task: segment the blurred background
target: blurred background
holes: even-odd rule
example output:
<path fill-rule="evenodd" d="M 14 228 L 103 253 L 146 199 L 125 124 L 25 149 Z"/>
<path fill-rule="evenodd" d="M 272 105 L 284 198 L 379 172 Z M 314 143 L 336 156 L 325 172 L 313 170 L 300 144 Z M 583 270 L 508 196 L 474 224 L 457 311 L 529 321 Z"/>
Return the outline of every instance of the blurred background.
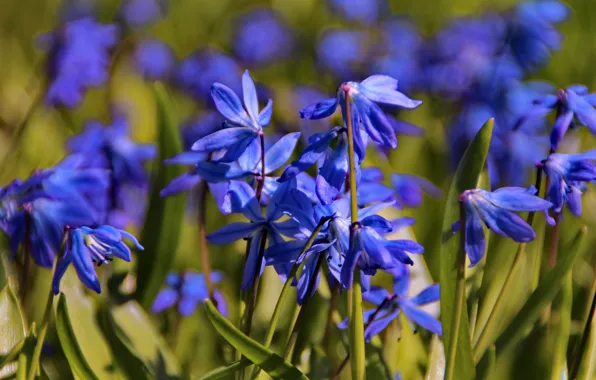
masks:
<path fill-rule="evenodd" d="M 552 88 L 545 84 L 527 85 L 528 81 L 545 81 L 555 89 L 578 83 L 594 89 L 596 44 L 596 13 L 591 0 L 566 0 L 567 14 L 539 15 L 513 0 L 418 0 L 275 0 L 267 1 L 221 0 L 86 1 L 2 0 L 0 19 L 0 183 L 1 187 L 17 177 L 26 178 L 33 170 L 53 166 L 68 153 L 64 144 L 70 136 L 81 132 L 91 119 L 110 125 L 116 114 L 125 114 L 132 139 L 145 143 L 157 143 L 159 120 L 152 85 L 156 79 L 165 83 L 171 98 L 171 114 L 179 127 L 184 148 L 223 122 L 214 109 L 209 96 L 210 85 L 217 80 L 238 91 L 243 70 L 249 69 L 262 99 L 273 98 L 273 120 L 268 131 L 270 137 L 300 130 L 304 138 L 331 127 L 331 121 L 301 121 L 298 111 L 306 105 L 334 95 L 343 80 L 361 80 L 370 74 L 385 73 L 398 78 L 400 91 L 424 102 L 421 107 L 395 116 L 401 120 L 398 150 L 377 155 L 383 171 L 420 175 L 446 192 L 455 166 L 469 140 L 489 117 L 497 117 L 498 139 L 489 160 L 492 184 L 528 186 L 533 183 L 532 166 L 548 153 L 548 119 L 541 119 L 513 132 L 531 92 Z M 53 68 L 47 53 L 60 34 L 48 35 L 71 20 L 92 15 L 101 23 L 118 25 L 119 40 L 112 50 L 108 76 L 102 84 L 89 89 L 80 102 L 70 105 L 49 103 L 46 95 Z M 177 325 L 175 313 L 152 317 L 152 322 L 164 332 L 187 374 L 198 375 L 230 361 L 230 350 L 216 334 L 204 316 L 199 312 L 181 320 L 175 341 L 170 327 Z M 442 211 L 442 200 L 425 197 L 420 206 L 399 211 L 399 215 L 416 217 L 416 223 L 407 232 L 426 247 L 420 278 L 426 283 L 436 282 L 438 266 L 437 251 Z M 244 257 L 244 243 L 210 247 L 212 266 L 226 275 L 220 286 L 230 306 L 230 319 L 237 320 L 237 302 Z M 400 369 L 405 379 L 422 378 L 428 366 L 428 336 L 421 332 L 422 337 L 402 333 L 402 340 L 395 339 L 393 369 Z M 176 256 L 172 271 L 201 270 L 193 193 L 187 195 L 186 213 L 178 243 L 169 253 Z M 267 268 L 260 294 L 254 336 L 263 336 L 282 282 Z M 565 141 L 562 150 L 594 147 L 594 137 L 580 130 Z M 581 300 L 592 281 L 591 265 L 586 264 L 574 273 Z M 585 196 L 583 222 L 592 226 L 596 220 L 593 195 Z M 208 210 L 209 232 L 215 230 L 226 222 L 212 203 Z M 321 339 L 323 326 L 315 324 L 300 340 L 304 347 Z M 325 294 L 321 294 L 309 306 L 313 320 L 325 315 Z M 31 298 L 26 313 L 39 320 L 44 303 Z M 38 268 L 33 289 L 49 284 L 49 271 Z M 502 368 L 507 377 L 526 376 L 512 362 Z M 143 228 L 143 211 L 128 226 L 137 233 Z M 112 274 L 135 268 L 135 258 L 130 266 L 115 262 Z M 160 164 L 156 159 L 146 167 L 154 173 Z M 574 313 L 581 316 L 584 310 L 579 305 Z M 46 292 L 32 290 L 44 299 Z M 523 26 L 530 28 L 522 37 Z M 141 200 L 149 194 L 138 194 Z"/>

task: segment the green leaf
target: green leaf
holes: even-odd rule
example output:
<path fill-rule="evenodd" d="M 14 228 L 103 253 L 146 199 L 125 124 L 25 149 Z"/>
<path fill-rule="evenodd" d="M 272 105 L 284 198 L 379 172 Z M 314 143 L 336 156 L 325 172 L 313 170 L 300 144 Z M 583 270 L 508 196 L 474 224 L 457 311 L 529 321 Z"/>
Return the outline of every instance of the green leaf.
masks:
<path fill-rule="evenodd" d="M 210 380 L 227 379 L 232 378 L 235 372 L 242 370 L 252 364 L 249 360 L 243 358 L 239 360 L 226 366 L 220 367 L 215 369 L 211 371 L 199 378 L 199 380 Z"/>
<path fill-rule="evenodd" d="M 209 318 L 215 329 L 221 334 L 223 338 L 249 360 L 260 367 L 271 376 L 278 379 L 308 379 L 303 373 L 279 356 L 252 339 L 243 334 L 230 322 L 220 314 L 210 300 L 206 300 L 206 311 Z"/>
<path fill-rule="evenodd" d="M 173 118 L 166 91 L 162 85 L 158 84 L 154 87 L 156 95 L 159 124 L 159 153 L 156 159 L 158 165 L 152 185 L 149 207 L 141 236 L 141 242 L 146 249 L 137 256 L 137 292 L 136 297 L 145 309 L 149 309 L 165 279 L 174 261 L 179 239 L 185 206 L 185 199 L 181 196 L 176 196 L 164 198 L 160 196 L 160 191 L 172 180 L 183 173 L 185 168 L 175 165 L 162 165 L 163 160 L 181 152 L 182 148 L 177 124 Z"/>
<path fill-rule="evenodd" d="M 33 361 L 34 350 L 36 345 L 37 340 L 36 327 L 34 322 L 31 326 L 29 334 L 25 339 L 24 344 L 18 356 L 17 363 L 17 369 L 16 373 L 1 377 L 4 378 L 13 378 L 13 376 L 18 380 L 25 380 L 29 371 L 30 366 Z"/>
<path fill-rule="evenodd" d="M 391 371 L 384 358 L 380 347 L 375 347 L 369 344 L 366 357 L 366 378 L 370 379 L 381 380 L 393 380 L 394 378 L 391 373 Z"/>
<path fill-rule="evenodd" d="M 68 310 L 66 298 L 63 293 L 58 296 L 58 301 L 56 309 L 56 328 L 61 345 L 62 348 L 74 374 L 78 377 L 84 379 L 99 379 L 87 361 L 79 344 L 75 332 L 71 323 L 69 311 Z"/>
<path fill-rule="evenodd" d="M 554 268 L 549 272 L 545 276 L 536 289 L 531 295 L 520 311 L 499 337 L 496 341 L 497 352 L 503 351 L 511 345 L 515 345 L 524 338 L 528 330 L 539 317 L 542 311 L 553 299 L 560 289 L 563 279 L 570 270 L 578 257 L 580 257 L 583 251 L 583 244 L 587 229 L 585 227 L 580 230 L 566 255 L 562 255 Z"/>
<path fill-rule="evenodd" d="M 552 343 L 546 348 L 552 350 L 550 366 L 551 380 L 557 380 L 563 378 L 568 378 L 567 372 L 566 359 L 571 326 L 571 317 L 573 298 L 573 286 L 571 272 L 570 270 L 564 277 L 559 293 L 553 302 L 552 307 L 550 328 L 548 333 Z"/>
<path fill-rule="evenodd" d="M 143 308 L 136 301 L 130 301 L 121 305 L 108 309 L 107 305 L 101 308 L 105 326 L 110 336 L 110 342 L 115 344 L 119 349 L 116 353 L 122 352 L 125 356 L 131 358 L 133 379 L 149 370 L 150 378 L 169 378 L 179 376 L 181 371 L 176 358 L 161 335 L 156 330 Z M 117 362 L 125 362 L 122 368 L 129 373 L 127 360 L 123 358 Z"/>
<path fill-rule="evenodd" d="M 455 295 L 458 287 L 458 269 L 460 265 L 460 253 L 463 249 L 458 236 L 452 236 L 451 230 L 453 223 L 459 220 L 459 211 L 458 198 L 463 191 L 477 187 L 483 170 L 490 145 L 493 130 L 494 120 L 490 119 L 479 131 L 468 147 L 458 166 L 455 177 L 447 197 L 442 229 L 443 242 L 440 254 L 441 261 L 440 272 L 441 296 L 441 321 L 443 326 L 446 357 L 451 357 L 450 344 L 454 334 L 451 330 L 456 309 L 456 299 Z M 475 378 L 475 371 L 472 356 L 467 308 L 464 301 L 459 319 L 459 331 L 456 338 L 457 342 L 454 366 L 454 378 L 460 380 L 466 380 Z"/>
<path fill-rule="evenodd" d="M 21 310 L 17 299 L 8 283 L 4 283 L 6 284 L 0 293 L 0 354 L 4 355 L 12 352 L 15 345 L 23 344 L 26 333 Z M 16 372 L 16 363 L 12 363 L 0 368 L 0 378 Z M 17 359 L 17 355 L 9 355 L 12 357 L 6 358 L 6 363 Z"/>

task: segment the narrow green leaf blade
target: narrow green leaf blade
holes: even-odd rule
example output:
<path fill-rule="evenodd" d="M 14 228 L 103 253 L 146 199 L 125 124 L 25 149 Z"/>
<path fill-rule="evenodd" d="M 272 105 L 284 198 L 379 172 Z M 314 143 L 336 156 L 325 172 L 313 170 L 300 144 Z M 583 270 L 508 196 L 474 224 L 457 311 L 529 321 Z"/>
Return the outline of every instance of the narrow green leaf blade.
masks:
<path fill-rule="evenodd" d="M 222 336 L 225 340 L 235 348 L 250 361 L 259 366 L 273 378 L 294 379 L 308 379 L 304 374 L 281 357 L 240 332 L 235 326 L 220 314 L 210 300 L 206 300 L 206 311 L 209 319 L 215 328 Z"/>
<path fill-rule="evenodd" d="M 560 289 L 564 277 L 571 269 L 577 258 L 581 256 L 587 228 L 583 227 L 579 232 L 567 254 L 562 256 L 554 268 L 549 272 L 546 275 L 513 320 L 502 333 L 496 341 L 497 352 L 502 351 L 511 345 L 516 344 L 524 338 L 526 330 L 532 326 L 535 321 L 539 318 L 540 314 L 546 305 L 551 302 Z"/>
<path fill-rule="evenodd" d="M 55 311 L 56 315 L 56 328 L 61 345 L 62 348 L 74 374 L 78 377 L 84 379 L 99 379 L 88 363 L 79 344 L 70 320 L 65 294 L 59 294 L 57 306 Z"/>
<path fill-rule="evenodd" d="M 159 193 L 170 181 L 184 172 L 184 168 L 174 165 L 163 165 L 163 160 L 181 152 L 182 148 L 177 125 L 173 118 L 166 91 L 162 85 L 157 84 L 154 88 L 157 102 L 157 110 L 159 122 L 159 153 L 156 161 L 158 165 L 152 186 L 148 212 L 141 236 L 141 241 L 145 248 L 143 252 L 137 256 L 137 292 L 136 297 L 144 308 L 148 309 L 156 296 L 166 277 L 174 261 L 183 219 L 185 204 L 185 197 L 178 196 L 162 198 Z"/>
<path fill-rule="evenodd" d="M 457 339 L 454 379 L 462 380 L 473 379 L 475 375 L 470 338 L 470 334 L 467 308 L 464 302 L 460 323 L 459 333 L 457 337 L 453 337 L 450 329 L 455 308 L 455 295 L 457 277 L 458 257 L 460 250 L 460 240 L 451 233 L 452 224 L 459 220 L 459 214 L 458 197 L 463 191 L 477 187 L 483 170 L 490 145 L 494 123 L 494 119 L 490 119 L 479 131 L 468 147 L 458 166 L 454 179 L 447 198 L 442 230 L 443 242 L 440 253 L 441 262 L 440 271 L 441 297 L 441 318 L 444 334 L 445 350 L 449 351 L 451 339 Z M 446 357 L 449 357 L 450 353 L 446 351 Z"/>

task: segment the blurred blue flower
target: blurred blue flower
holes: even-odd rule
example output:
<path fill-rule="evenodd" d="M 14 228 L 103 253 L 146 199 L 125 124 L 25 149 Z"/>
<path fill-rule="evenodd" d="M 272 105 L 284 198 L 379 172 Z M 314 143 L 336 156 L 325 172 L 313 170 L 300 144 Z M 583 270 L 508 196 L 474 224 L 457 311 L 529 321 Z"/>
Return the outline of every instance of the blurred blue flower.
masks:
<path fill-rule="evenodd" d="M 410 207 L 419 207 L 422 202 L 423 192 L 434 198 L 440 198 L 442 195 L 442 191 L 430 182 L 422 178 L 413 175 L 403 174 L 391 174 L 391 181 L 397 195 L 397 199 L 403 206 Z"/>
<path fill-rule="evenodd" d="M 377 308 L 364 311 L 365 331 L 365 340 L 368 342 L 388 326 L 390 322 L 397 318 L 402 311 L 408 320 L 420 326 L 437 335 L 442 336 L 442 326 L 440 321 L 429 313 L 418 308 L 433 302 L 439 301 L 440 295 L 440 288 L 439 284 L 432 285 L 424 289 L 415 296 L 408 297 L 410 282 L 410 270 L 405 266 L 401 266 L 393 270 L 394 278 L 393 293 L 389 293 L 386 289 L 374 286 L 367 292 L 363 294 L 363 299 L 377 306 Z M 348 326 L 348 320 L 346 319 L 337 326 L 341 329 L 346 329 Z"/>
<path fill-rule="evenodd" d="M 228 163 L 237 160 L 257 138 L 263 134 L 262 130 L 270 121 L 272 114 L 272 102 L 270 98 L 265 107 L 259 112 L 258 98 L 254 83 L 247 70 L 242 78 L 244 106 L 236 94 L 228 87 L 220 83 L 213 83 L 211 92 L 214 102 L 219 112 L 225 117 L 228 122 L 224 128 L 201 138 L 194 143 L 191 149 L 199 153 L 210 153 L 225 150 L 225 154 L 213 161 Z"/>
<path fill-rule="evenodd" d="M 159 292 L 151 307 L 152 313 L 159 313 L 178 304 L 178 311 L 181 316 L 186 317 L 194 313 L 198 305 L 210 297 L 209 296 L 204 273 L 186 271 L 181 275 L 174 273 L 169 273 L 166 278 L 166 287 Z M 227 316 L 228 312 L 227 303 L 223 295 L 218 289 L 214 289 L 213 294 L 213 298 L 217 304 L 217 308 L 222 315 Z M 223 274 L 214 270 L 210 275 L 211 282 L 216 284 L 223 280 Z"/>
<path fill-rule="evenodd" d="M 93 208 L 92 199 L 105 192 L 108 185 L 108 172 L 101 170 L 79 170 L 76 166 L 78 160 L 68 158 L 54 168 L 38 171 L 25 181 L 16 180 L 0 190 L 0 227 L 8 237 L 12 256 L 16 255 L 20 246 L 27 247 L 36 264 L 48 268 L 52 267 L 56 253 L 60 246 L 64 230 L 68 226 L 76 227 L 99 222 L 99 213 Z"/>
<path fill-rule="evenodd" d="M 390 270 L 405 264 L 413 265 L 413 262 L 407 253 L 415 253 L 420 254 L 424 252 L 424 248 L 416 242 L 409 240 L 387 240 L 380 235 L 374 228 L 365 225 L 353 231 L 353 244 L 346 256 L 341 272 L 341 282 L 344 287 L 348 289 L 352 287 L 354 270 L 358 267 L 365 275 L 375 275 L 378 269 L 386 270 Z"/>
<path fill-rule="evenodd" d="M 370 54 L 369 47 L 371 38 L 369 34 L 361 31 L 340 29 L 329 29 L 320 38 L 317 45 L 317 62 L 323 67 L 328 70 L 342 80 L 352 77 L 362 70 Z"/>
<path fill-rule="evenodd" d="M 123 227 L 129 222 L 138 223 L 143 211 L 145 193 L 148 188 L 149 182 L 148 173 L 144 166 L 144 162 L 155 157 L 156 149 L 153 144 L 137 144 L 129 137 L 128 132 L 127 119 L 121 115 L 116 114 L 111 126 L 103 126 L 100 122 L 93 120 L 87 123 L 83 132 L 70 138 L 67 143 L 69 151 L 76 153 L 83 157 L 83 167 L 88 168 L 110 169 L 110 191 L 103 196 L 94 200 L 104 204 L 107 219 L 106 222 L 117 227 Z"/>
<path fill-rule="evenodd" d="M 569 15 L 569 11 L 568 7 L 559 1 L 549 0 L 542 0 L 538 1 L 533 1 L 523 2 L 516 6 L 510 13 L 505 16 L 508 26 L 508 35 L 507 39 L 511 48 L 512 53 L 522 67 L 526 70 L 534 69 L 537 66 L 546 63 L 550 55 L 550 50 L 557 50 L 560 48 L 562 37 L 561 33 L 556 29 L 555 25 L 565 21 Z"/>
<path fill-rule="evenodd" d="M 536 236 L 535 232 L 530 225 L 514 212 L 525 212 L 546 211 L 551 207 L 552 203 L 534 195 L 538 191 L 533 187 L 527 189 L 519 187 L 504 187 L 491 192 L 481 189 L 466 190 L 460 196 L 460 202 L 464 202 L 465 210 L 465 248 L 471 263 L 470 267 L 474 266 L 484 257 L 486 242 L 482 225 L 482 221 L 495 233 L 502 236 L 511 238 L 517 242 L 528 242 L 533 240 Z"/>
<path fill-rule="evenodd" d="M 237 27 L 234 35 L 233 44 L 233 48 L 236 55 L 245 63 L 250 66 L 263 66 L 287 58 L 291 52 L 293 47 L 293 36 L 290 30 L 279 17 L 278 15 L 268 9 L 263 9 L 259 8 L 243 15 L 236 23 Z"/>
<path fill-rule="evenodd" d="M 594 108 L 596 105 L 596 93 L 588 94 L 588 87 L 581 85 L 572 85 L 563 90 L 559 90 L 556 95 L 552 94 L 546 94 L 535 99 L 535 108 L 529 112 L 530 116 L 546 114 L 550 110 L 557 109 L 557 118 L 553 126 L 551 134 L 551 151 L 554 152 L 570 127 L 578 124 L 587 126 L 593 134 L 596 134 L 596 111 Z"/>
<path fill-rule="evenodd" d="M 596 166 L 592 161 L 596 160 L 596 150 L 589 151 L 577 154 L 550 154 L 543 164 L 544 170 L 549 179 L 549 186 L 547 190 L 546 199 L 552 203 L 554 212 L 560 213 L 564 205 L 567 204 L 571 212 L 576 216 L 580 216 L 582 211 L 581 196 L 586 189 L 586 183 L 591 182 L 596 180 Z"/>
<path fill-rule="evenodd" d="M 164 80 L 168 79 L 175 62 L 175 59 L 172 50 L 163 42 L 153 39 L 148 39 L 140 42 L 135 51 L 135 60 L 137 68 L 142 76 L 149 80 Z"/>
<path fill-rule="evenodd" d="M 235 92 L 241 92 L 240 80 L 241 74 L 240 68 L 235 60 L 229 56 L 215 50 L 199 50 L 180 62 L 175 69 L 174 74 L 174 82 L 177 86 L 185 91 L 198 100 L 207 101 L 211 101 L 211 87 L 214 82 L 218 82 L 231 88 Z"/>
<path fill-rule="evenodd" d="M 302 109 L 325 97 L 325 93 L 317 88 L 310 86 L 300 86 L 293 90 L 291 104 L 287 105 L 292 107 L 293 112 L 297 113 Z M 308 138 L 315 133 L 322 133 L 327 131 L 330 129 L 330 125 L 329 121 L 323 120 L 306 120 L 300 119 L 298 122 L 298 128 L 302 133 L 302 139 L 306 142 L 308 142 Z"/>
<path fill-rule="evenodd" d="M 355 126 L 361 124 L 367 134 L 376 144 L 390 148 L 397 148 L 397 140 L 394 129 L 383 111 L 377 104 L 400 107 L 410 109 L 418 107 L 422 102 L 417 100 L 412 100 L 397 90 L 398 82 L 395 78 L 384 75 L 373 75 L 360 82 L 344 82 L 340 87 L 336 98 L 331 98 L 309 106 L 300 111 L 301 118 L 314 119 L 319 119 L 327 117 L 334 113 L 339 101 L 346 125 L 346 105 L 345 97 L 349 96 L 350 104 L 352 105 L 351 114 Z M 355 132 L 355 141 L 360 135 Z M 362 160 L 363 156 L 358 158 Z"/>
<path fill-rule="evenodd" d="M 68 234 L 63 255 L 58 262 L 52 281 L 52 291 L 56 294 L 60 293 L 60 282 L 69 265 L 72 263 L 81 282 L 88 288 L 98 293 L 101 293 L 101 286 L 93 264 L 99 266 L 103 264 L 107 264 L 115 257 L 128 262 L 131 260 L 131 252 L 127 245 L 124 244 L 123 239 L 128 239 L 134 243 L 137 249 L 143 250 L 143 248 L 138 242 L 134 236 L 125 231 L 116 229 L 110 226 L 104 225 L 96 228 L 82 227 L 73 229 L 66 232 Z"/>
<path fill-rule="evenodd" d="M 132 27 L 142 27 L 154 23 L 163 17 L 166 12 L 166 0 L 123 0 L 120 7 L 119 12 L 120 16 L 124 19 L 127 24 Z"/>
<path fill-rule="evenodd" d="M 373 25 L 379 18 L 382 13 L 388 11 L 388 5 L 386 0 L 328 0 L 331 7 L 341 13 L 343 17 L 350 21 L 357 21 L 367 25 Z"/>
<path fill-rule="evenodd" d="M 68 22 L 59 29 L 43 36 L 41 42 L 48 52 L 48 76 L 50 81 L 46 96 L 46 102 L 51 105 L 73 108 L 81 103 L 85 91 L 90 87 L 99 87 L 108 79 L 108 68 L 110 64 L 110 50 L 118 43 L 118 31 L 115 25 L 99 23 L 89 17 L 85 17 Z"/>
<path fill-rule="evenodd" d="M 220 129 L 224 125 L 225 119 L 218 112 L 210 110 L 194 116 L 188 119 L 181 124 L 181 131 L 184 150 L 186 151 L 190 150 L 194 142 Z"/>

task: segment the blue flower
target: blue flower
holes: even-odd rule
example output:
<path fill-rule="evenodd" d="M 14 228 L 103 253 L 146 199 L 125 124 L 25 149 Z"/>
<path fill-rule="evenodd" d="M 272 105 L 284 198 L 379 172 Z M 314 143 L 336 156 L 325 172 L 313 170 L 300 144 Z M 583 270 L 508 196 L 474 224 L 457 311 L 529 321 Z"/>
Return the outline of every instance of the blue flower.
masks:
<path fill-rule="evenodd" d="M 123 238 L 127 238 L 134 243 L 137 249 L 143 250 L 143 248 L 138 242 L 135 237 L 125 231 L 116 229 L 110 226 L 105 225 L 96 228 L 82 227 L 70 230 L 66 232 L 68 234 L 63 255 L 57 264 L 52 282 L 52 289 L 55 295 L 60 292 L 60 282 L 69 265 L 72 263 L 81 282 L 88 288 L 98 293 L 101 292 L 100 282 L 95 271 L 94 264 L 100 265 L 109 263 L 114 257 L 119 258 L 127 262 L 131 260 L 131 252 L 127 245 L 124 244 Z"/>
<path fill-rule="evenodd" d="M 341 29 L 330 29 L 324 33 L 318 42 L 317 47 L 317 62 L 326 69 L 330 71 L 341 79 L 352 77 L 361 70 L 370 54 L 368 46 L 370 46 L 372 38 L 368 33 L 362 31 Z"/>
<path fill-rule="evenodd" d="M 264 268 L 265 261 L 258 262 L 262 239 L 267 239 L 269 246 L 283 241 L 280 228 L 282 227 L 277 220 L 283 216 L 283 212 L 278 206 L 279 200 L 289 191 L 290 183 L 284 186 L 280 186 L 269 205 L 265 216 L 263 216 L 254 191 L 246 182 L 232 181 L 227 189 L 232 212 L 241 212 L 250 222 L 236 222 L 225 226 L 207 236 L 208 241 L 213 244 L 228 244 L 241 239 L 250 239 L 250 246 L 247 255 L 241 287 L 245 291 L 251 284 L 256 275 L 260 275 Z M 276 267 L 276 271 L 283 277 L 288 274 L 291 266 L 285 265 Z"/>
<path fill-rule="evenodd" d="M 567 204 L 571 212 L 576 216 L 580 216 L 582 211 L 581 200 L 581 196 L 586 188 L 585 184 L 596 180 L 596 166 L 592 161 L 596 160 L 596 150 L 575 154 L 550 154 L 543 164 L 544 170 L 549 179 L 549 185 L 547 192 L 546 199 L 552 203 L 554 212 L 559 213 L 564 205 Z"/>
<path fill-rule="evenodd" d="M 551 134 L 551 151 L 554 152 L 570 127 L 577 123 L 588 127 L 593 134 L 596 134 L 596 111 L 593 106 L 596 106 L 596 94 L 589 94 L 586 86 L 580 85 L 572 85 L 563 90 L 559 90 L 556 95 L 547 94 L 535 100 L 536 108 L 533 113 L 541 114 L 545 113 L 550 109 L 557 109 L 557 118 L 553 126 Z"/>
<path fill-rule="evenodd" d="M 175 62 L 175 59 L 171 50 L 166 44 L 157 40 L 151 39 L 140 42 L 135 51 L 135 60 L 137 68 L 142 76 L 149 80 L 167 80 Z"/>
<path fill-rule="evenodd" d="M 536 236 L 535 232 L 530 225 L 514 212 L 524 212 L 547 211 L 553 204 L 535 195 L 536 189 L 532 187 L 528 189 L 517 187 L 504 187 L 491 192 L 481 189 L 466 190 L 460 196 L 460 202 L 464 202 L 465 210 L 465 248 L 471 262 L 470 267 L 475 266 L 484 256 L 486 245 L 482 221 L 495 233 L 505 237 L 509 237 L 518 242 L 528 242 L 533 240 Z"/>
<path fill-rule="evenodd" d="M 283 59 L 289 56 L 292 50 L 293 41 L 293 37 L 290 30 L 276 14 L 267 9 L 256 9 L 242 16 L 237 22 L 237 27 L 233 41 L 233 48 L 235 53 L 242 61 L 251 66 L 260 66 L 269 64 Z"/>
<path fill-rule="evenodd" d="M 43 43 L 47 46 L 48 54 L 48 74 L 50 81 L 46 96 L 46 103 L 56 106 L 63 105 L 70 108 L 78 106 L 82 101 L 84 92 L 90 87 L 99 87 L 107 80 L 110 61 L 110 51 L 118 42 L 118 31 L 115 25 L 101 24 L 88 17 L 67 22 L 61 29 L 43 37 Z"/>
<path fill-rule="evenodd" d="M 199 303 L 203 303 L 209 296 L 204 274 L 196 272 L 186 271 L 181 275 L 174 273 L 169 273 L 166 278 L 166 287 L 159 292 L 151 307 L 152 313 L 159 313 L 177 304 L 178 306 L 178 311 L 181 316 L 186 317 L 194 313 Z M 222 315 L 227 316 L 228 312 L 226 300 L 218 289 L 214 289 L 213 296 L 217 304 L 217 308 Z M 222 281 L 224 275 L 219 272 L 215 271 L 210 274 L 211 282 L 216 284 Z"/>
<path fill-rule="evenodd" d="M 164 16 L 166 9 L 166 0 L 124 0 L 121 5 L 119 12 L 128 25 L 134 27 L 141 27 L 155 22 Z"/>
<path fill-rule="evenodd" d="M 229 123 L 222 129 L 208 135 L 196 141 L 191 148 L 194 152 L 207 153 L 225 150 L 225 154 L 215 160 L 219 162 L 232 162 L 238 159 L 252 143 L 256 139 L 263 134 L 262 130 L 270 121 L 272 113 L 272 102 L 270 98 L 265 107 L 259 112 L 257 93 L 254 83 L 247 70 L 242 78 L 243 89 L 244 107 L 234 91 L 220 83 L 213 83 L 212 88 L 212 97 L 217 108 Z"/>
<path fill-rule="evenodd" d="M 207 101 L 211 99 L 211 87 L 214 82 L 222 83 L 237 92 L 241 90 L 240 83 L 240 68 L 235 60 L 229 56 L 215 50 L 202 50 L 194 53 L 179 63 L 175 70 L 174 77 L 174 81 L 177 86 L 185 91 L 198 100 Z"/>
<path fill-rule="evenodd" d="M 20 246 L 27 247 L 36 264 L 48 268 L 52 267 L 56 253 L 59 249 L 63 233 L 67 225 L 75 227 L 97 223 L 99 219 L 99 213 L 93 208 L 92 199 L 105 192 L 108 185 L 108 172 L 101 170 L 78 170 L 74 165 L 77 159 L 68 158 L 54 168 L 39 171 L 23 182 L 16 180 L 0 191 L 0 228 L 8 235 L 10 248 L 13 256 L 17 253 Z"/>
<path fill-rule="evenodd" d="M 545 63 L 550 56 L 550 50 L 559 50 L 562 38 L 560 31 L 556 30 L 555 25 L 566 20 L 569 15 L 569 10 L 566 5 L 558 1 L 550 0 L 540 1 L 525 2 L 516 6 L 513 11 L 506 18 L 508 25 L 508 40 L 513 55 L 524 69 L 528 70 Z"/>
<path fill-rule="evenodd" d="M 421 101 L 411 99 L 397 90 L 398 80 L 385 75 L 374 75 L 367 78 L 362 82 L 343 82 L 339 89 L 337 97 L 320 102 L 307 107 L 300 112 L 301 118 L 318 119 L 327 117 L 334 113 L 338 102 L 346 119 L 345 98 L 346 94 L 352 106 L 352 119 L 362 126 L 372 141 L 379 145 L 393 149 L 397 147 L 397 140 L 394 129 L 383 111 L 376 103 L 386 105 L 412 109 L 420 105 Z"/>
<path fill-rule="evenodd" d="M 194 116 L 188 119 L 181 124 L 181 131 L 184 149 L 185 151 L 189 151 L 194 143 L 196 141 L 220 129 L 224 124 L 225 119 L 217 111 L 208 111 Z"/>
<path fill-rule="evenodd" d="M 122 115 L 116 114 L 111 126 L 103 126 L 100 122 L 93 120 L 87 123 L 83 132 L 70 138 L 66 144 L 69 150 L 83 157 L 82 168 L 100 168 L 110 170 L 110 191 L 103 194 L 103 197 L 95 198 L 96 203 L 102 203 L 108 220 L 103 221 L 118 227 L 123 227 L 129 222 L 139 223 L 144 207 L 144 197 L 149 185 L 149 178 L 148 173 L 144 166 L 145 161 L 155 158 L 156 150 L 154 144 L 137 144 L 128 135 L 127 121 Z"/>
<path fill-rule="evenodd" d="M 442 327 L 440 321 L 427 312 L 420 309 L 419 307 L 434 302 L 439 301 L 440 295 L 440 289 L 439 284 L 434 284 L 426 288 L 416 295 L 408 298 L 410 278 L 410 273 L 407 267 L 402 266 L 394 269 L 394 278 L 393 293 L 389 293 L 386 289 L 379 287 L 373 287 L 367 292 L 363 294 L 363 299 L 377 306 L 377 308 L 364 311 L 364 320 L 366 325 L 365 334 L 365 340 L 368 342 L 388 326 L 390 322 L 398 318 L 401 311 L 408 320 L 420 326 L 437 335 L 442 336 Z M 344 329 L 348 327 L 348 320 L 346 319 L 339 324 L 337 328 Z"/>
<path fill-rule="evenodd" d="M 440 198 L 442 195 L 442 191 L 430 182 L 422 178 L 413 175 L 403 174 L 391 174 L 391 181 L 397 195 L 397 200 L 403 205 L 407 207 L 419 207 L 422 201 L 423 192 L 434 198 Z"/>
<path fill-rule="evenodd" d="M 338 10 L 347 20 L 360 22 L 367 25 L 373 25 L 378 19 L 380 14 L 381 14 L 389 9 L 385 0 L 329 0 L 331 7 Z"/>
<path fill-rule="evenodd" d="M 341 272 L 341 282 L 344 287 L 348 289 L 352 287 L 354 270 L 357 266 L 365 275 L 375 275 L 378 269 L 386 270 L 390 270 L 405 264 L 413 265 L 413 262 L 407 253 L 424 253 L 424 248 L 416 242 L 409 240 L 386 240 L 372 227 L 364 226 L 356 229 L 353 233 L 353 245 L 346 255 Z"/>

